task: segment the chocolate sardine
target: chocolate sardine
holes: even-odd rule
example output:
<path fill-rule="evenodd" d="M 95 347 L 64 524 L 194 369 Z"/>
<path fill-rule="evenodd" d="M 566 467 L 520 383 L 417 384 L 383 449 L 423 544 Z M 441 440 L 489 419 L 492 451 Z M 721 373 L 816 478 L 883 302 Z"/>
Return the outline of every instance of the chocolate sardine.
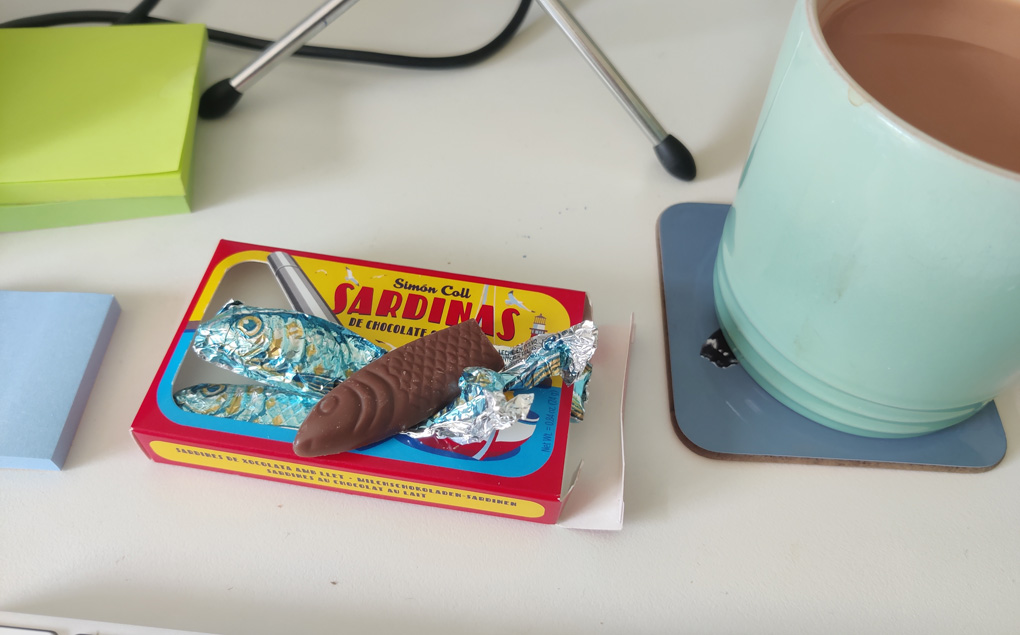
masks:
<path fill-rule="evenodd" d="M 459 394 L 458 380 L 466 368 L 480 367 L 498 371 L 503 368 L 503 360 L 474 320 L 468 320 L 403 345 L 388 353 L 351 376 L 320 400 L 298 430 L 293 446 L 297 456 L 310 457 L 334 454 L 358 448 L 387 438 L 410 428 L 426 420 Z"/>

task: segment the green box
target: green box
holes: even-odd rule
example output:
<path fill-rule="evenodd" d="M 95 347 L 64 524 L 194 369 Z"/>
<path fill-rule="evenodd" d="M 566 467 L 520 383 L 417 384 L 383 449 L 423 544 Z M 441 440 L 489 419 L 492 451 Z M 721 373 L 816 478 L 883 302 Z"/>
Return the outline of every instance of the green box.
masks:
<path fill-rule="evenodd" d="M 207 36 L 203 24 L 147 24 L 141 25 L 57 28 L 0 29 L 0 178 L 0 231 L 25 230 L 178 213 L 190 212 L 191 167 L 202 61 Z"/>

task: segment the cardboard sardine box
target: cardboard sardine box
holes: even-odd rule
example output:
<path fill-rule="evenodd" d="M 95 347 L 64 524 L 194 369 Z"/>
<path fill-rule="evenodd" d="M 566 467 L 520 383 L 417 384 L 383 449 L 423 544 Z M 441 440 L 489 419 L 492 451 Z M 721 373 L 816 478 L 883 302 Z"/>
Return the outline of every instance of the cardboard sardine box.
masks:
<path fill-rule="evenodd" d="M 276 248 L 221 241 L 132 424 L 132 434 L 143 451 L 154 461 L 230 473 L 374 497 L 546 523 L 556 523 L 567 489 L 564 472 L 572 390 L 557 378 L 550 385 L 537 387 L 529 416 L 484 442 L 467 445 L 432 439 L 417 440 L 401 435 L 356 451 L 316 458 L 298 458 L 291 449 L 295 430 L 185 412 L 173 400 L 174 390 L 201 383 L 251 383 L 238 376 L 201 360 L 190 348 L 195 328 L 232 299 L 257 307 L 291 309 L 266 259 Z M 467 319 L 476 319 L 496 346 L 514 346 L 539 333 L 560 331 L 585 319 L 591 308 L 581 292 L 287 250 L 343 326 L 389 350 L 431 332 Z"/>

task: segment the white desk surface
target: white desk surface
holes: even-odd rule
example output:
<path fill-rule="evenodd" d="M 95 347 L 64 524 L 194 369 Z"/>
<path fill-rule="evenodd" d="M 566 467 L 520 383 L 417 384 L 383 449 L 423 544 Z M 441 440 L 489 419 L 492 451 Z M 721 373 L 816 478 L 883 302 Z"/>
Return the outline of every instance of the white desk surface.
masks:
<path fill-rule="evenodd" d="M 837 633 L 1016 632 L 1020 627 L 1020 461 L 1014 448 L 987 474 L 965 474 L 715 461 L 695 455 L 679 442 L 670 423 L 655 230 L 658 214 L 673 203 L 731 201 L 793 0 L 574 0 L 568 5 L 665 126 L 692 148 L 700 167 L 697 181 L 685 184 L 664 173 L 642 133 L 537 5 L 509 47 L 480 66 L 454 71 L 420 71 L 305 60 L 287 61 L 251 90 L 227 119 L 197 124 L 194 214 L 0 235 L 0 289 L 113 292 L 124 309 L 63 472 L 0 471 L 0 610 L 224 634 L 373 632 L 468 633 L 712 632 Z M 625 524 L 621 533 L 586 532 L 373 499 L 151 463 L 128 435 L 131 421 L 219 238 L 588 290 L 601 320 L 622 321 L 635 312 L 636 328 L 626 415 L 627 467 Z M 471 49 L 501 29 L 517 0 L 363 0 L 316 39 L 315 43 L 436 54 Z M 155 15 L 273 38 L 320 2 L 177 1 L 161 4 Z M 207 52 L 206 85 L 233 73 L 253 54 L 211 43 Z M 5 0 L 0 21 L 93 2 Z M 999 399 L 1008 438 L 1020 436 L 1017 391 Z M 127 7 L 133 2 L 95 0 L 96 8 Z"/>

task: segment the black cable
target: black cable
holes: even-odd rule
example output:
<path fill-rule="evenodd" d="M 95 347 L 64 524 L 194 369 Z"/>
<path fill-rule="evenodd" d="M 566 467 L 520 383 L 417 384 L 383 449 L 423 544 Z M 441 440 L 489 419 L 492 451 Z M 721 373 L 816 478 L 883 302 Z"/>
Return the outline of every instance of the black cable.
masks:
<path fill-rule="evenodd" d="M 467 66 L 480 62 L 496 53 L 510 41 L 524 20 L 532 0 L 521 0 L 517 10 L 503 30 L 487 44 L 467 53 L 447 56 L 427 57 L 308 45 L 300 47 L 293 55 L 324 59 L 415 68 L 454 68 Z M 105 23 L 114 24 L 136 11 L 145 12 L 139 8 L 149 3 L 143 2 L 131 12 L 92 10 L 59 12 L 17 19 L 0 24 L 0 28 L 45 27 L 86 23 Z M 222 44 L 259 50 L 266 49 L 273 41 L 207 28 L 209 39 Z M 149 23 L 171 23 L 175 21 L 144 15 L 143 21 Z"/>
<path fill-rule="evenodd" d="M 115 22 L 114 25 L 121 25 L 136 24 L 144 22 L 160 0 L 142 0 L 136 7 Z"/>

